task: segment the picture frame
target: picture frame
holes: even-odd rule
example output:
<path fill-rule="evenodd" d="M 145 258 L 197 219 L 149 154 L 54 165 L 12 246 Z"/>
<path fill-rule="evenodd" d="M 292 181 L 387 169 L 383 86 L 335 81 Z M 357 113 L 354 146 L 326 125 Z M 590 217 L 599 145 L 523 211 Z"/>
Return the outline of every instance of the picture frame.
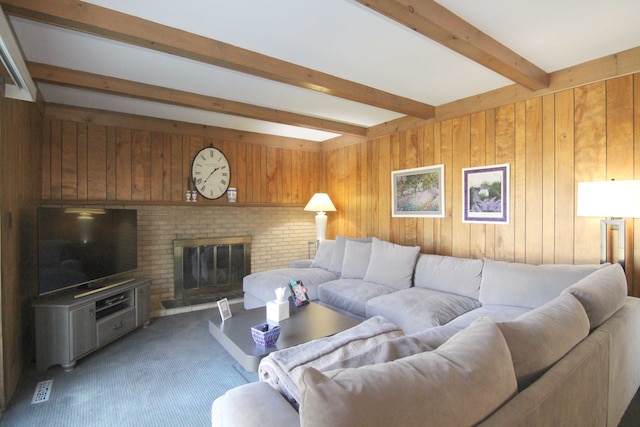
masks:
<path fill-rule="evenodd" d="M 392 217 L 402 217 L 441 218 L 445 217 L 445 191 L 444 164 L 393 171 L 391 175 L 392 201 Z"/>
<path fill-rule="evenodd" d="M 463 196 L 463 222 L 470 223 L 505 224 L 509 224 L 509 196 L 510 164 L 499 164 L 498 165 L 464 168 L 462 170 Z"/>
<path fill-rule="evenodd" d="M 232 315 L 229 304 L 227 298 L 224 298 L 218 301 L 217 302 L 217 303 L 221 318 L 223 321 L 228 319 L 232 317 Z"/>
<path fill-rule="evenodd" d="M 289 284 L 294 302 L 297 307 L 304 305 L 309 303 L 309 300 L 307 296 L 307 290 L 304 286 L 300 280 L 291 280 L 290 284 Z"/>

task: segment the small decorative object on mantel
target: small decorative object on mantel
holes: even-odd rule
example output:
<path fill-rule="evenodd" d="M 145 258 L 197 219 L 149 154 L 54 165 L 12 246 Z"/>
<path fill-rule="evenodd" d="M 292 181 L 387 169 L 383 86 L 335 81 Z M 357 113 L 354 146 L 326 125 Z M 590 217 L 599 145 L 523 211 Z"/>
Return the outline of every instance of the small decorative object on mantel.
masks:
<path fill-rule="evenodd" d="M 187 189 L 185 195 L 185 201 L 188 202 L 197 202 L 197 192 L 195 191 L 194 184 L 193 180 L 189 177 L 187 180 Z"/>
<path fill-rule="evenodd" d="M 237 198 L 237 189 L 233 187 L 229 187 L 227 191 L 228 202 L 231 203 L 235 203 Z"/>
<path fill-rule="evenodd" d="M 227 298 L 226 298 L 219 300 L 217 303 L 220 313 L 221 318 L 223 321 L 228 319 L 232 317 L 232 315 L 229 304 Z"/>
<path fill-rule="evenodd" d="M 291 290 L 293 295 L 295 305 L 299 307 L 303 305 L 310 303 L 307 296 L 307 290 L 304 286 L 300 280 L 291 280 L 290 285 Z"/>
<path fill-rule="evenodd" d="M 276 322 L 277 323 L 289 317 L 289 302 L 285 295 L 287 289 L 286 287 L 276 288 L 275 291 L 276 299 L 271 301 L 267 301 L 266 308 L 267 314 L 266 316 L 268 321 Z"/>

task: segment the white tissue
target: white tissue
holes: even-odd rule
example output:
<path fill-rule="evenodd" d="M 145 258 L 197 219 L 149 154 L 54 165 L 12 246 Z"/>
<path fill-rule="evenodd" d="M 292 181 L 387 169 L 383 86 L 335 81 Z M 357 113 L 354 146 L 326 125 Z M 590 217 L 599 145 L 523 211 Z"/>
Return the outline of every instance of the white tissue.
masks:
<path fill-rule="evenodd" d="M 286 287 L 283 287 L 275 289 L 276 301 L 280 303 L 285 301 L 285 297 Z"/>

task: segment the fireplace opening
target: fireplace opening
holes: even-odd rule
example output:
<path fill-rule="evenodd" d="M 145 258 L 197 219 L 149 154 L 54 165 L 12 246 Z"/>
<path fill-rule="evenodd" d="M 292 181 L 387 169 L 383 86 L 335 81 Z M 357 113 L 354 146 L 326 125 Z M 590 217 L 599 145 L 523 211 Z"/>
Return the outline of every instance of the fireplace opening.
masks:
<path fill-rule="evenodd" d="M 242 290 L 242 279 L 250 273 L 250 257 L 251 237 L 232 237 L 224 238 L 182 239 L 174 241 L 174 293 L 176 301 L 206 295 L 225 297 L 224 294 Z"/>

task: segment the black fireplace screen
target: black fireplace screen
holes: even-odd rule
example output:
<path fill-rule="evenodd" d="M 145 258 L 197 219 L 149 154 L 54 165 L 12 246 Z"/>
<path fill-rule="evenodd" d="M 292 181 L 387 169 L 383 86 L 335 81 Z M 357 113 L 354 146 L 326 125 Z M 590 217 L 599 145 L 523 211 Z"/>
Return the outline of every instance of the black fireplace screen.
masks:
<path fill-rule="evenodd" d="M 218 238 L 174 240 L 174 292 L 176 298 L 241 289 L 243 277 L 250 273 L 250 253 L 251 237 L 235 237 L 233 238 Z"/>

